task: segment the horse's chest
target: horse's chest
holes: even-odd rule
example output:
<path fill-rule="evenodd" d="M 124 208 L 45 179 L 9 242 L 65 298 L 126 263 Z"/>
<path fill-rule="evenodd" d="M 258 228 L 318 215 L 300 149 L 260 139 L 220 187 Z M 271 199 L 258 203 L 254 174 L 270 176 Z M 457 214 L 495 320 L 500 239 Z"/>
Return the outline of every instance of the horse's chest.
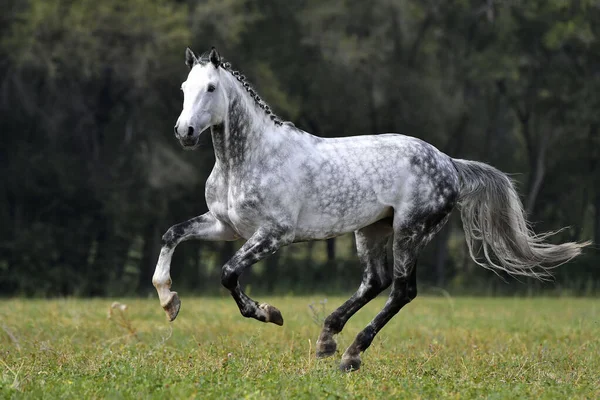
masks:
<path fill-rule="evenodd" d="M 205 196 L 208 208 L 217 219 L 231 226 L 229 216 L 228 187 L 227 182 L 219 171 L 215 169 L 208 179 L 206 183 Z"/>
<path fill-rule="evenodd" d="M 232 187 L 229 191 L 227 213 L 228 218 L 232 226 L 242 237 L 249 238 L 264 222 L 266 218 L 264 214 L 262 200 L 258 194 L 251 190 L 248 191 L 238 187 Z"/>
<path fill-rule="evenodd" d="M 257 231 L 260 226 L 260 218 L 257 218 L 254 213 L 249 213 L 247 208 L 242 205 L 233 203 L 228 210 L 228 218 L 232 227 L 241 236 L 247 239 L 252 236 L 253 233 Z"/>
<path fill-rule="evenodd" d="M 211 196 L 207 195 L 207 205 L 216 218 L 230 225 L 241 237 L 248 238 L 259 228 L 264 218 L 261 212 L 260 202 L 258 196 L 251 191 L 245 191 L 238 187 L 226 187 L 220 186 Z"/>

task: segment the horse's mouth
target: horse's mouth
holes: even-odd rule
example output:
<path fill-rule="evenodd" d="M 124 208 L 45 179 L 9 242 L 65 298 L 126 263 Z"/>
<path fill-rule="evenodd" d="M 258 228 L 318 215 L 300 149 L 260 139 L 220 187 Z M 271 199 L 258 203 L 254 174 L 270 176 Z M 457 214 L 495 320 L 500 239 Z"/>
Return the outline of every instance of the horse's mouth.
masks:
<path fill-rule="evenodd" d="M 198 147 L 199 141 L 199 136 L 195 136 L 197 137 L 192 137 L 181 139 L 180 138 L 180 143 L 185 150 L 193 150 Z"/>

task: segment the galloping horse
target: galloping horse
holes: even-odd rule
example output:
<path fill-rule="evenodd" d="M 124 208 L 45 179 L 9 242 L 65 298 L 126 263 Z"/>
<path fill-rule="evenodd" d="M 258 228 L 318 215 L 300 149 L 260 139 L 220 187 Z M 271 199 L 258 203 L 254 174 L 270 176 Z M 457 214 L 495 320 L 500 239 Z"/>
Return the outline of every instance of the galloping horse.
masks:
<path fill-rule="evenodd" d="M 503 173 L 484 163 L 451 158 L 423 140 L 398 134 L 388 134 L 335 138 L 322 138 L 314 136 L 275 116 L 241 74 L 221 58 L 215 49 L 198 58 L 188 47 L 185 61 L 191 72 L 181 87 L 184 94 L 183 109 L 174 128 L 176 137 L 185 149 L 196 149 L 201 133 L 210 129 L 216 160 L 206 184 L 207 213 L 171 227 L 163 236 L 163 244 L 153 279 L 160 301 L 170 321 L 176 318 L 181 304 L 176 292 L 171 292 L 170 263 L 175 247 L 181 242 L 189 239 L 228 241 L 244 238 L 246 242 L 222 268 L 221 282 L 231 293 L 243 316 L 283 325 L 282 314 L 274 306 L 251 299 L 241 288 L 238 279 L 245 269 L 290 243 L 330 238 L 349 232 L 355 233 L 358 256 L 365 269 L 361 285 L 352 297 L 327 317 L 317 343 L 317 357 L 327 357 L 336 353 L 334 335 L 340 333 L 351 316 L 391 284 L 392 288 L 386 304 L 343 354 L 340 368 L 345 371 L 359 369 L 360 357 L 386 323 L 417 295 L 416 266 L 419 252 L 445 224 L 453 208 L 459 205 L 470 256 L 479 266 L 512 274 L 542 278 L 549 275 L 548 270 L 577 256 L 587 243 L 548 244 L 544 241 L 551 233 L 537 235 L 529 229 L 519 197 L 510 179 Z M 386 243 L 393 234 L 393 268 L 387 266 Z"/>

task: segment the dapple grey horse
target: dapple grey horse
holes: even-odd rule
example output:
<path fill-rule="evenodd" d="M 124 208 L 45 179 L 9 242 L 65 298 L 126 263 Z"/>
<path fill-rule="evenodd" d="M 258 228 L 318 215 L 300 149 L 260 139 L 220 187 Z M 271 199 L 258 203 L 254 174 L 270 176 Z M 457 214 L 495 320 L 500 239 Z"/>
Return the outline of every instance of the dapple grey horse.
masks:
<path fill-rule="evenodd" d="M 314 136 L 275 116 L 241 74 L 230 67 L 213 48 L 208 54 L 198 58 L 190 49 L 186 49 L 186 63 L 191 71 L 181 87 L 184 94 L 183 110 L 175 126 L 175 135 L 185 149 L 197 148 L 202 131 L 210 131 L 216 157 L 215 165 L 206 183 L 207 213 L 171 227 L 163 237 L 163 244 L 153 279 L 161 304 L 172 322 L 181 308 L 177 293 L 171 291 L 170 264 L 174 249 L 182 241 L 193 239 L 219 241 L 230 241 L 242 238 L 247 241 L 222 268 L 221 282 L 231 293 L 243 316 L 282 325 L 284 321 L 279 310 L 271 305 L 254 301 L 241 289 L 238 279 L 245 269 L 289 243 L 330 238 L 349 232 L 355 233 L 358 256 L 365 268 L 362 283 L 352 297 L 327 317 L 317 343 L 317 357 L 326 357 L 335 354 L 336 346 L 333 336 L 341 331 L 351 316 L 391 284 L 392 288 L 386 304 L 343 354 L 340 368 L 345 371 L 358 369 L 361 363 L 360 354 L 369 347 L 375 336 L 394 315 L 417 295 L 416 265 L 419 252 L 445 224 L 452 209 L 459 205 L 470 256 L 480 266 L 513 274 L 542 278 L 548 275 L 548 269 L 565 262 L 579 254 L 586 243 L 549 244 L 544 241 L 550 234 L 535 235 L 528 227 L 519 197 L 510 179 L 503 173 L 485 163 L 454 159 L 422 140 L 398 134 L 387 134 L 326 139 Z M 392 235 L 393 267 L 387 265 L 386 246 Z"/>

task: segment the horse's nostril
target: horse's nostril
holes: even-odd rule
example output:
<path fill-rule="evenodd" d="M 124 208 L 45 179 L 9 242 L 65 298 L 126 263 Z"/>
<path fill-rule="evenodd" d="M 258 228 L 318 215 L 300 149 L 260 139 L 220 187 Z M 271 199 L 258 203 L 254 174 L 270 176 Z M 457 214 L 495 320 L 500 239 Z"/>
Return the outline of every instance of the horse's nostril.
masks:
<path fill-rule="evenodd" d="M 174 127 L 174 131 L 177 136 L 178 133 L 178 125 L 175 125 Z"/>
<path fill-rule="evenodd" d="M 188 126 L 188 130 L 187 134 L 188 136 L 192 136 L 194 132 L 194 128 L 190 126 L 189 128 Z"/>

